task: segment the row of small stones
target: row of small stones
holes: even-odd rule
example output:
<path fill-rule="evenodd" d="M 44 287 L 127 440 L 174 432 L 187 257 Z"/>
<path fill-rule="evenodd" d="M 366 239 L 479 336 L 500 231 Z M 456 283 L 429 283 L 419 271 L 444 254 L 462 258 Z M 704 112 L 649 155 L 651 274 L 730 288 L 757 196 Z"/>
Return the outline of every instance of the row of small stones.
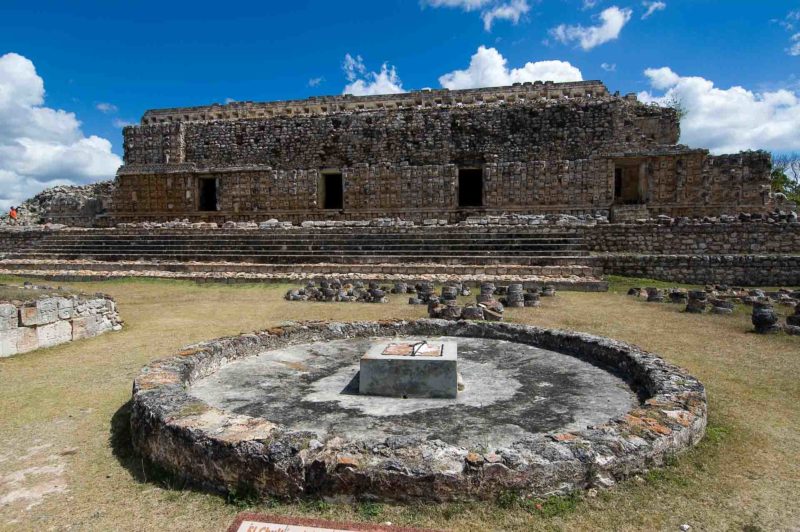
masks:
<path fill-rule="evenodd" d="M 671 217 L 667 215 L 659 215 L 653 218 L 647 218 L 637 219 L 632 223 L 641 224 L 654 222 L 663 225 L 673 225 L 706 224 L 721 223 L 726 224 L 739 222 L 798 223 L 798 214 L 792 211 L 777 210 L 771 213 L 740 213 L 736 216 L 732 215 L 721 215 L 718 217 L 699 217 L 695 218 L 683 217 Z"/>
<path fill-rule="evenodd" d="M 496 286 L 492 283 L 481 283 L 480 292 L 476 297 L 477 303 L 463 308 L 457 305 L 457 296 L 468 296 L 472 294 L 469 287 L 459 282 L 449 282 L 442 286 L 440 296 L 435 294 L 434 284 L 430 282 L 420 282 L 413 285 L 408 283 L 396 282 L 392 287 L 382 286 L 376 282 L 365 283 L 361 281 L 346 282 L 338 280 L 322 280 L 317 283 L 309 281 L 305 287 L 288 290 L 284 297 L 290 301 L 349 302 L 388 303 L 388 294 L 412 294 L 407 303 L 413 305 L 427 305 L 430 317 L 449 319 L 501 320 L 504 307 L 539 307 L 541 296 L 549 297 L 556 295 L 553 286 L 531 287 L 524 291 L 522 283 L 515 283 L 505 286 Z M 506 296 L 497 300 L 494 295 Z"/>
<path fill-rule="evenodd" d="M 786 324 L 782 327 L 779 323 L 779 317 L 775 312 L 770 297 L 762 290 L 750 290 L 746 292 L 734 290 L 729 290 L 722 294 L 715 290 L 689 290 L 674 288 L 665 291 L 654 287 L 642 288 L 635 287 L 628 290 L 628 295 L 639 297 L 646 297 L 648 302 L 665 302 L 665 293 L 671 303 L 686 304 L 685 312 L 692 313 L 705 313 L 710 305 L 712 314 L 732 314 L 735 301 L 753 307 L 751 320 L 754 326 L 755 332 L 763 334 L 778 332 L 782 330 L 792 335 L 800 335 L 800 291 L 791 292 L 787 291 L 780 291 L 771 298 L 783 304 L 794 306 L 794 314 L 786 317 Z"/>

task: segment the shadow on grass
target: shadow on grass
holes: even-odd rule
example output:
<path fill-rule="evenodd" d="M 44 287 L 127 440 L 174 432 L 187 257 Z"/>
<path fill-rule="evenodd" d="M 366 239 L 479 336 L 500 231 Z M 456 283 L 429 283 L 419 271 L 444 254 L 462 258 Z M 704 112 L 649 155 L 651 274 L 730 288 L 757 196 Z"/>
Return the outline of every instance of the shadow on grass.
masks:
<path fill-rule="evenodd" d="M 132 405 L 133 401 L 129 400 L 120 407 L 111 418 L 109 441 L 113 454 L 122 467 L 126 469 L 137 482 L 144 483 L 152 483 L 169 490 L 182 490 L 190 487 L 186 481 L 175 476 L 153 463 L 148 459 L 137 454 L 133 448 L 130 422 Z"/>
<path fill-rule="evenodd" d="M 189 491 L 206 494 L 211 493 L 220 496 L 227 503 L 242 509 L 252 508 L 258 504 L 269 506 L 275 503 L 268 499 L 262 499 L 245 487 L 225 492 L 198 485 L 187 479 L 169 472 L 151 461 L 147 458 L 136 453 L 132 444 L 131 421 L 132 400 L 129 400 L 120 407 L 111 418 L 110 427 L 109 442 L 113 455 L 124 469 L 128 471 L 133 479 L 140 483 L 149 483 L 169 491 Z"/>

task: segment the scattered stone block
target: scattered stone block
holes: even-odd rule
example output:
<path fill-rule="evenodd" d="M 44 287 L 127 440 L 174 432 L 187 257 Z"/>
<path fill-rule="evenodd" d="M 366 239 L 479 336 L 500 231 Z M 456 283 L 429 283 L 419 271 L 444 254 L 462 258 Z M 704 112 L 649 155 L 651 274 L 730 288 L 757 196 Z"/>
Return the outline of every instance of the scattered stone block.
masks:
<path fill-rule="evenodd" d="M 20 327 L 17 331 L 18 334 L 17 339 L 17 353 L 19 354 L 37 350 L 40 346 L 37 331 L 35 327 Z"/>
<path fill-rule="evenodd" d="M 778 317 L 774 311 L 771 304 L 763 302 L 759 302 L 754 304 L 751 320 L 755 328 L 755 331 L 760 334 L 766 334 L 778 332 L 781 328 L 778 324 Z"/>
<path fill-rule="evenodd" d="M 664 295 L 662 290 L 654 287 L 646 287 L 647 297 L 647 302 L 664 302 Z"/>
<path fill-rule="evenodd" d="M 58 320 L 58 305 L 57 298 L 43 298 L 32 302 L 25 303 L 20 309 L 20 321 L 23 326 L 37 326 L 52 323 Z"/>
<path fill-rule="evenodd" d="M 9 329 L 0 331 L 0 357 L 7 357 L 12 356 L 18 353 L 18 339 L 20 329 L 16 328 L 14 329 Z"/>
<path fill-rule="evenodd" d="M 704 313 L 707 308 L 707 295 L 705 291 L 699 290 L 693 290 L 688 292 L 688 298 L 687 305 L 684 312 L 691 313 Z"/>
<path fill-rule="evenodd" d="M 38 341 L 38 346 L 42 348 L 51 347 L 63 343 L 68 342 L 72 340 L 72 325 L 67 321 L 58 321 L 39 326 L 35 329 Z"/>
<path fill-rule="evenodd" d="M 12 304 L 0 304 L 0 332 L 16 329 L 19 325 L 19 317 L 17 307 Z"/>

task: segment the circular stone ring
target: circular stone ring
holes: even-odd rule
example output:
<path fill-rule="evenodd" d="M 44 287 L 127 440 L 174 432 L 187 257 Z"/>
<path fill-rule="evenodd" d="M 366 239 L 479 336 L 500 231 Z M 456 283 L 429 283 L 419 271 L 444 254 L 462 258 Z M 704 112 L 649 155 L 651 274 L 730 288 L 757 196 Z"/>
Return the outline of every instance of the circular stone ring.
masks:
<path fill-rule="evenodd" d="M 131 422 L 133 445 L 138 453 L 182 479 L 211 490 L 268 497 L 344 496 L 386 500 L 421 500 L 438 501 L 492 498 L 508 490 L 523 496 L 541 497 L 594 487 L 609 487 L 623 478 L 664 464 L 665 460 L 697 443 L 704 433 L 708 416 L 704 386 L 684 371 L 647 352 L 621 342 L 588 334 L 505 323 L 422 320 L 338 323 L 326 322 L 294 323 L 260 332 L 199 343 L 145 367 L 134 382 Z M 372 343 L 401 338 L 420 343 L 420 339 L 440 338 L 458 344 L 458 362 L 465 386 L 456 399 L 426 399 L 364 396 L 353 390 L 360 354 Z"/>

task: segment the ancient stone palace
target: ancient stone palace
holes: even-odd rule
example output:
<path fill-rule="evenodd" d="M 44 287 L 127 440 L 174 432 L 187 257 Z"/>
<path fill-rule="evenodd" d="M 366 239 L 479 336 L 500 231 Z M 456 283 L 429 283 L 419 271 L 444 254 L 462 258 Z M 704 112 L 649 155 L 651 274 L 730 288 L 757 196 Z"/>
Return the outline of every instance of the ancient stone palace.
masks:
<path fill-rule="evenodd" d="M 297 222 L 305 220 L 364 220 L 379 217 L 397 217 L 418 222 L 433 217 L 455 222 L 476 214 L 523 213 L 610 214 L 618 219 L 659 215 L 702 216 L 774 210 L 769 190 L 770 158 L 764 151 L 712 157 L 707 150 L 679 146 L 679 116 L 674 109 L 643 104 L 632 95 L 611 94 L 600 81 L 565 83 L 537 82 L 497 88 L 462 90 L 428 90 L 388 96 L 337 96 L 268 103 L 236 102 L 224 105 L 146 111 L 139 125 L 124 128 L 124 164 L 119 171 L 110 214 L 115 222 L 172 220 L 179 217 L 197 221 L 258 221 L 270 218 Z"/>

